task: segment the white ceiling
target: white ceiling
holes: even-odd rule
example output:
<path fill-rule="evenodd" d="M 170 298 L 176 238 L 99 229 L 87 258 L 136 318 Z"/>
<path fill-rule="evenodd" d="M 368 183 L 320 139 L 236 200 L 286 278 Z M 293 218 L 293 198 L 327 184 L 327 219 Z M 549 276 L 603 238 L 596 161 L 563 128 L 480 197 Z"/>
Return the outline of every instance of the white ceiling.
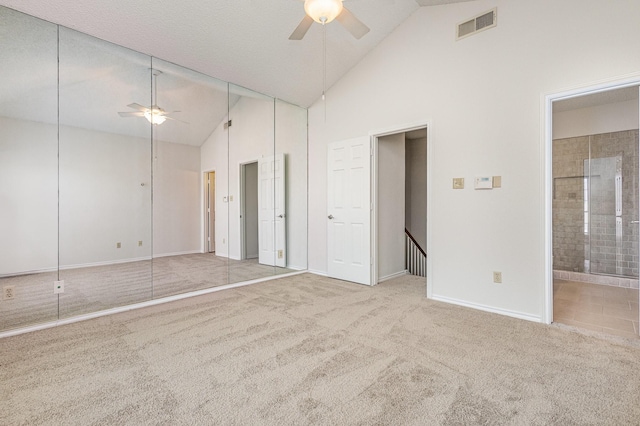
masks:
<path fill-rule="evenodd" d="M 637 100 L 639 99 L 639 90 L 638 86 L 632 86 L 619 89 L 610 90 L 599 92 L 592 94 L 579 96 L 559 101 L 553 102 L 553 112 L 559 112 L 580 109 L 621 102 Z"/>
<path fill-rule="evenodd" d="M 304 16 L 302 0 L 157 0 L 153 1 L 111 0 L 64 0 L 48 1 L 0 0 L 0 4 L 82 32 L 201 72 L 284 100 L 305 107 L 311 105 L 322 93 L 322 27 L 315 23 L 302 41 L 289 41 L 288 37 Z M 372 30 L 361 39 L 356 41 L 337 21 L 327 25 L 327 82 L 328 88 L 349 70 L 416 10 L 421 6 L 433 6 L 470 0 L 347 0 L 346 6 Z"/>

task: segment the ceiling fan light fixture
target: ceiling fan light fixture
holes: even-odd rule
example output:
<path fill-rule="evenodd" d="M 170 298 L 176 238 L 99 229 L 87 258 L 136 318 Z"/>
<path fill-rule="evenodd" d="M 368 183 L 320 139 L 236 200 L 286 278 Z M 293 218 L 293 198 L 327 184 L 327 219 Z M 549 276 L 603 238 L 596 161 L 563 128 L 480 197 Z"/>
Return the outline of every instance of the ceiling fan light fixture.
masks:
<path fill-rule="evenodd" d="M 158 107 L 152 107 L 151 109 L 144 112 L 144 116 L 150 123 L 158 125 L 163 123 L 166 121 L 166 117 L 164 115 L 164 110 Z"/>
<path fill-rule="evenodd" d="M 305 0 L 304 7 L 306 14 L 315 21 L 321 24 L 325 24 L 334 20 L 342 11 L 343 7 L 342 0 Z"/>

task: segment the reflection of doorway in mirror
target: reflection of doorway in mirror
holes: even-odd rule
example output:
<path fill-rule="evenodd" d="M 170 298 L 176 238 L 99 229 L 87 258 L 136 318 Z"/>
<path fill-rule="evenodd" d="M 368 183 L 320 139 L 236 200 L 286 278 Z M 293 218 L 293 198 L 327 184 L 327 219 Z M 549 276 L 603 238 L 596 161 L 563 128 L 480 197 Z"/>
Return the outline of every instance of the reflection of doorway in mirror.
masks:
<path fill-rule="evenodd" d="M 241 197 L 240 201 L 241 213 L 241 259 L 254 259 L 258 258 L 259 251 L 258 232 L 259 227 L 258 222 L 258 161 L 241 164 Z"/>
<path fill-rule="evenodd" d="M 287 263 L 286 238 L 286 208 L 285 201 L 286 197 L 285 190 L 286 186 L 285 157 L 283 153 L 272 156 L 260 158 L 258 164 L 258 182 L 259 232 L 259 263 L 265 265 L 286 267 Z"/>
<path fill-rule="evenodd" d="M 205 203 L 205 251 L 211 253 L 215 253 L 215 171 L 213 171 L 204 173 Z"/>

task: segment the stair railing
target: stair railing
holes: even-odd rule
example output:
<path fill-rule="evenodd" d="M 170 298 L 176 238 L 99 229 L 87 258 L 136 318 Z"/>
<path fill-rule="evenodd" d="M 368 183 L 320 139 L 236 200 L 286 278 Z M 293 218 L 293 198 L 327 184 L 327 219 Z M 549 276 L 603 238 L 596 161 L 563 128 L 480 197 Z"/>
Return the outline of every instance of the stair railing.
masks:
<path fill-rule="evenodd" d="M 426 254 L 409 231 L 405 227 L 405 263 L 406 269 L 410 274 L 419 276 L 426 277 Z"/>

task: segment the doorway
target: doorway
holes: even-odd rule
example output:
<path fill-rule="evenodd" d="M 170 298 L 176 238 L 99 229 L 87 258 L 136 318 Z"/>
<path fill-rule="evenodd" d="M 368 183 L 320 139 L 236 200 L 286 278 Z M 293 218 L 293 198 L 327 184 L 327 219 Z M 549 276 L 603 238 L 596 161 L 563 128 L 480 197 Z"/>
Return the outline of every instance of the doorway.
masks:
<path fill-rule="evenodd" d="M 427 203 L 427 129 L 425 127 L 408 131 L 378 137 L 375 145 L 377 151 L 375 169 L 376 206 L 375 215 L 377 263 L 377 282 L 382 282 L 400 275 L 409 274 L 426 277 Z"/>
<path fill-rule="evenodd" d="M 549 321 L 626 337 L 636 338 L 639 332 L 638 289 L 640 222 L 638 129 L 640 125 L 638 102 L 638 83 L 585 90 L 552 100 L 547 105 L 552 124 L 547 130 L 547 164 L 551 164 L 547 188 L 548 205 L 551 209 L 548 245 L 547 275 L 550 283 L 547 287 Z"/>
<path fill-rule="evenodd" d="M 241 260 L 259 258 L 259 223 L 258 180 L 258 161 L 241 164 L 241 206 Z"/>
<path fill-rule="evenodd" d="M 373 245 L 375 252 L 373 266 L 374 284 L 405 274 L 419 275 L 426 278 L 429 273 L 427 253 L 428 239 L 428 183 L 428 165 L 429 159 L 428 126 L 420 125 L 374 135 L 373 196 L 374 200 Z"/>
<path fill-rule="evenodd" d="M 215 253 L 215 171 L 204 172 L 204 186 L 205 214 L 204 229 L 205 233 L 204 238 L 205 244 L 205 252 L 211 253 Z"/>

